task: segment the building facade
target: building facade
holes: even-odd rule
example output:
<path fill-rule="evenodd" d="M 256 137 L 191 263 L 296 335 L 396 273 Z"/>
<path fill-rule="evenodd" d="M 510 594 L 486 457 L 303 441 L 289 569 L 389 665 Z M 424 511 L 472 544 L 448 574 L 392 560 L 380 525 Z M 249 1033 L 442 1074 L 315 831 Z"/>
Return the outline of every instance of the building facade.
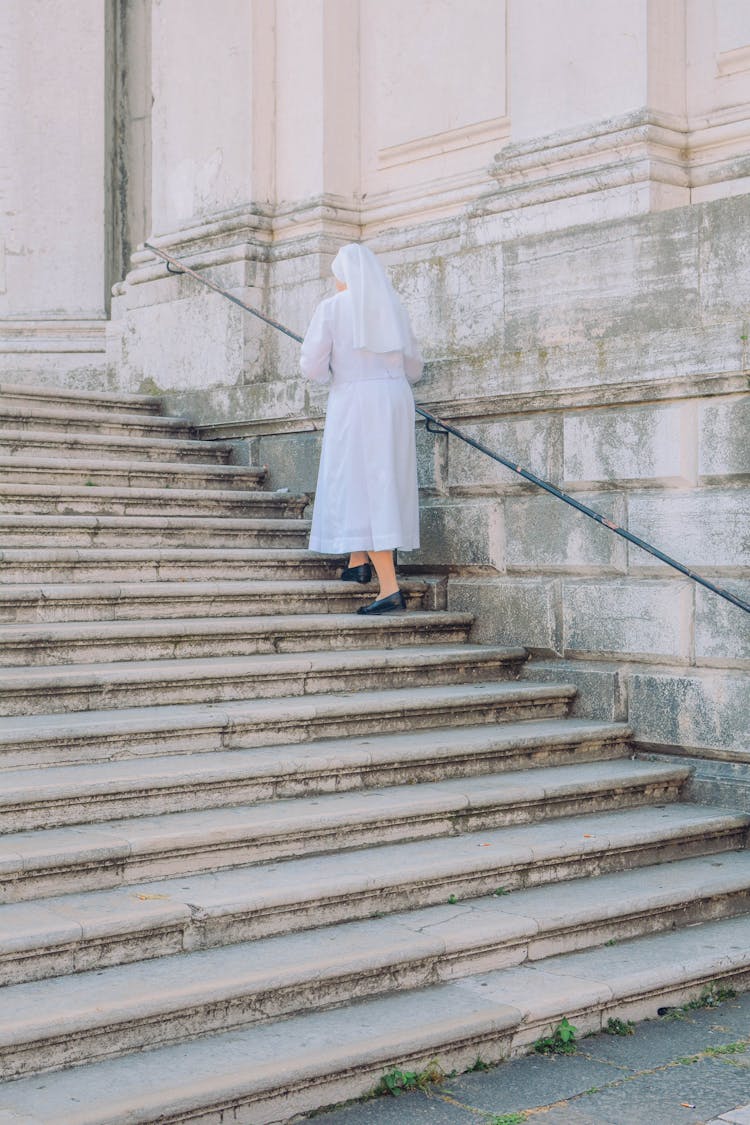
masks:
<path fill-rule="evenodd" d="M 0 169 L 0 371 L 4 380 L 158 392 L 214 435 L 238 439 L 238 454 L 268 464 L 277 486 L 313 491 L 326 394 L 298 377 L 297 346 L 187 278 L 173 278 L 141 243 L 152 240 L 299 333 L 330 287 L 330 261 L 342 242 L 364 240 L 385 259 L 429 361 L 416 401 L 750 601 L 750 6 L 743 0 L 195 0 L 7 0 L 0 7 L 0 111 L 4 143 Z M 750 626 L 747 616 L 458 442 L 419 430 L 423 548 L 402 563 L 440 575 L 447 606 L 477 613 L 476 639 L 526 644 L 536 656 L 527 674 L 574 681 L 585 713 L 629 719 L 643 747 L 686 752 L 724 773 L 750 760 Z"/>

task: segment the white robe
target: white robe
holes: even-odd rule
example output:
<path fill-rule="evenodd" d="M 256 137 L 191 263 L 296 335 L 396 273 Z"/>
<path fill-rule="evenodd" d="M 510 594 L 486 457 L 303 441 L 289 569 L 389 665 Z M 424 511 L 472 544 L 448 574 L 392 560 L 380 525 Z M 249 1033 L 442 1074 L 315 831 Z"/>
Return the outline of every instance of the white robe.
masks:
<path fill-rule="evenodd" d="M 416 346 L 409 357 L 400 352 L 378 353 L 353 347 L 350 293 L 345 290 L 324 301 L 317 308 L 303 342 L 300 362 L 303 375 L 322 384 L 331 380 L 309 547 L 324 554 L 399 548 L 409 550 L 419 547 L 419 520 L 414 405 L 410 383 L 416 382 L 422 374 L 422 361 Z"/>

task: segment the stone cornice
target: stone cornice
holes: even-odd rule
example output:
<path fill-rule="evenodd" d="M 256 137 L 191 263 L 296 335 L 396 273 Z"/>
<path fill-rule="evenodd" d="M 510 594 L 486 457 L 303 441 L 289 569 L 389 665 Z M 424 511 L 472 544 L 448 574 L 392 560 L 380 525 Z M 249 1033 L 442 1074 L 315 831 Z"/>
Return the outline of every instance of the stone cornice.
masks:
<path fill-rule="evenodd" d="M 560 390 L 547 390 L 508 395 L 482 396 L 457 400 L 423 400 L 419 404 L 437 416 L 449 421 L 485 421 L 512 415 L 565 410 L 621 406 L 738 394 L 750 391 L 750 372 L 736 372 L 671 379 L 640 381 L 636 380 L 612 384 L 599 384 Z M 199 427 L 200 436 L 208 438 L 251 437 L 297 433 L 315 432 L 323 428 L 324 416 L 314 416 L 232 420 Z"/>

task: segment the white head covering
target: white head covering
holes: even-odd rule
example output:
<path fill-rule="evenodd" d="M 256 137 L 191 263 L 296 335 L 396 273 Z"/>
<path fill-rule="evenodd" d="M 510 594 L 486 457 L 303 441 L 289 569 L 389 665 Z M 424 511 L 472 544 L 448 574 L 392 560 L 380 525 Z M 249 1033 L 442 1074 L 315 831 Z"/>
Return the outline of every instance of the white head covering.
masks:
<path fill-rule="evenodd" d="M 417 351 L 407 315 L 382 266 L 372 251 L 361 245 L 352 243 L 342 246 L 332 264 L 332 272 L 338 280 L 345 283 L 351 295 L 353 314 L 353 340 L 355 348 L 364 348 L 377 353 L 397 351 L 409 355 Z"/>

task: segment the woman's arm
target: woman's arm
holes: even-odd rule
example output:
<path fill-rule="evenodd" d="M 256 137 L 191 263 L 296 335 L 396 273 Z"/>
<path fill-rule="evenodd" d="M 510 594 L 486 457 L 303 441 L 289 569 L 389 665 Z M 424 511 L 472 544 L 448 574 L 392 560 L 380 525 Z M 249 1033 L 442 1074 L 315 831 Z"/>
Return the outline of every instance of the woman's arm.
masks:
<path fill-rule="evenodd" d="M 333 340 L 330 317 L 328 313 L 328 301 L 323 301 L 317 308 L 303 340 L 300 357 L 300 365 L 302 373 L 305 377 L 320 383 L 328 383 L 330 376 L 330 362 Z"/>

